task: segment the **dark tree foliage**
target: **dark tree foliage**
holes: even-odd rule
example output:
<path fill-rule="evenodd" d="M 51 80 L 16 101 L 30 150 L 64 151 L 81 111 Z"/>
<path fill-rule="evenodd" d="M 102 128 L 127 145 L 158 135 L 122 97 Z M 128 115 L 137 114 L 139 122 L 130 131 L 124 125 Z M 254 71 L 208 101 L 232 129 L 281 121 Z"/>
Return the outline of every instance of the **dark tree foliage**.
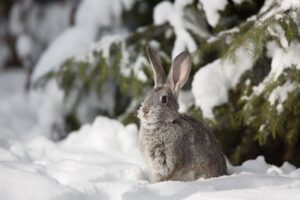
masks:
<path fill-rule="evenodd" d="M 261 155 L 265 156 L 268 162 L 279 165 L 286 160 L 300 167 L 300 150 L 300 75 L 299 66 L 284 66 L 285 70 L 276 78 L 266 82 L 259 94 L 253 89 L 265 81 L 266 77 L 271 73 L 272 57 L 268 56 L 267 45 L 271 42 L 286 51 L 290 51 L 293 45 L 299 45 L 299 9 L 291 9 L 280 12 L 275 12 L 280 5 L 275 3 L 264 12 L 259 12 L 264 4 L 264 0 L 252 1 L 245 1 L 241 4 L 237 4 L 230 0 L 224 10 L 220 11 L 221 19 L 215 27 L 210 26 L 199 3 L 196 0 L 185 8 L 184 22 L 200 26 L 207 32 L 207 36 L 200 35 L 191 28 L 186 28 L 198 45 L 193 55 L 193 67 L 191 73 L 191 78 L 184 90 L 190 91 L 193 76 L 198 70 L 217 59 L 229 60 L 234 63 L 238 61 L 235 53 L 241 49 L 249 53 L 254 62 L 252 68 L 243 74 L 237 86 L 228 91 L 230 100 L 224 104 L 216 106 L 213 111 L 214 115 L 213 119 L 203 117 L 201 109 L 194 104 L 189 105 L 188 113 L 200 119 L 205 120 L 219 139 L 228 158 L 235 164 L 239 164 L 245 160 Z M 153 45 L 159 53 L 166 68 L 170 65 L 171 59 L 170 57 L 176 37 L 176 32 L 171 24 L 166 24 L 158 26 L 152 24 L 152 11 L 158 1 L 149 2 L 139 1 L 129 10 L 123 12 L 123 24 L 130 30 L 130 34 L 122 39 L 111 43 L 109 49 L 109 55 L 104 55 L 104 48 L 86 54 L 93 59 L 84 59 L 70 58 L 61 66 L 59 71 L 51 72 L 35 83 L 36 86 L 45 84 L 49 80 L 55 79 L 64 92 L 66 104 L 70 105 L 66 115 L 67 131 L 76 129 L 83 123 L 80 119 L 78 108 L 85 106 L 89 107 L 88 100 L 91 96 L 96 97 L 99 106 L 87 108 L 91 115 L 90 121 L 98 115 L 105 115 L 120 120 L 124 123 L 138 123 L 136 116 L 136 111 L 142 98 L 153 84 L 152 75 L 145 52 L 145 45 Z M 294 84 L 293 92 L 287 93 L 287 98 L 282 102 L 277 99 L 274 103 L 270 103 L 270 95 L 285 84 Z M 111 100 L 110 105 L 102 107 L 103 99 L 107 95 Z M 282 38 L 287 41 L 287 45 L 282 44 Z M 140 77 L 141 73 L 145 75 L 145 80 Z"/>

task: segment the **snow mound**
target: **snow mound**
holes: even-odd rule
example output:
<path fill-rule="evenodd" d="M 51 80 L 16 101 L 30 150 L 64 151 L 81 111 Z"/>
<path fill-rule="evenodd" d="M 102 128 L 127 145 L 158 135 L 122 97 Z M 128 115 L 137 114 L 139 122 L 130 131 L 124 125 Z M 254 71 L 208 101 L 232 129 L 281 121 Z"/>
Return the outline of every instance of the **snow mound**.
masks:
<path fill-rule="evenodd" d="M 74 200 L 85 199 L 89 200 L 102 199 L 123 199 L 127 200 L 144 199 L 188 199 L 192 200 L 205 199 L 209 200 L 214 199 L 268 199 L 272 200 L 283 199 L 296 200 L 300 199 L 300 170 L 286 162 L 280 167 L 267 164 L 264 158 L 260 157 L 245 162 L 240 166 L 232 166 L 228 164 L 229 175 L 216 178 L 202 179 L 192 182 L 184 182 L 174 181 L 155 183 L 149 183 L 148 172 L 137 147 L 138 129 L 136 125 L 131 124 L 126 126 L 115 120 L 104 117 L 97 117 L 93 123 L 82 126 L 80 130 L 69 134 L 67 138 L 60 142 L 53 142 L 44 135 L 45 128 L 39 125 L 41 118 L 46 116 L 37 116 L 36 109 L 42 107 L 37 104 L 31 105 L 29 96 L 22 93 L 21 87 L 17 87 L 16 83 L 24 82 L 25 78 L 24 74 L 13 72 L 0 77 L 0 83 L 9 83 L 8 79 L 13 83 L 7 87 L 0 87 L 0 199 L 11 200 L 21 200 L 25 199 L 40 200 Z"/>
<path fill-rule="evenodd" d="M 64 146 L 74 147 L 74 146 L 82 148 L 92 148 L 98 151 L 104 152 L 110 154 L 122 153 L 126 153 L 130 155 L 137 155 L 137 151 L 136 147 L 137 141 L 137 134 L 138 130 L 136 124 L 131 124 L 125 127 L 119 122 L 114 120 L 109 119 L 105 117 L 97 117 L 92 125 L 86 125 L 81 128 L 78 132 L 71 133 L 68 139 L 62 142 Z"/>
<path fill-rule="evenodd" d="M 0 146 L 0 199 L 12 200 L 27 199 L 107 199 L 201 199 L 300 199 L 300 171 L 288 163 L 284 163 L 282 167 L 278 167 L 267 164 L 263 157 L 247 161 L 240 166 L 235 166 L 228 165 L 228 170 L 230 175 L 211 179 L 202 179 L 192 182 L 184 182 L 172 181 L 149 184 L 146 168 L 140 156 L 137 146 L 137 127 L 133 125 L 124 126 L 117 121 L 103 117 L 98 117 L 93 124 L 83 126 L 79 131 L 71 133 L 63 142 L 55 143 L 42 136 L 38 136 L 31 141 L 11 141 L 10 145 Z"/>
<path fill-rule="evenodd" d="M 253 64 L 253 59 L 246 52 L 241 49 L 240 48 L 237 52 L 236 62 L 232 62 L 229 60 L 224 60 L 218 59 L 213 62 L 206 65 L 199 69 L 196 73 L 193 80 L 192 85 L 192 92 L 195 98 L 195 104 L 201 108 L 204 116 L 209 118 L 213 118 L 213 108 L 224 103 L 228 102 L 228 90 L 235 87 L 238 83 L 243 73 L 250 69 Z"/>
<path fill-rule="evenodd" d="M 103 117 L 98 117 L 93 124 L 84 126 L 78 131 L 73 133 L 65 140 L 59 143 L 55 143 L 43 136 L 37 136 L 30 140 L 12 140 L 4 146 L 0 145 L 0 199 L 90 199 L 116 195 L 129 186 L 126 184 L 134 181 L 137 185 L 139 180 L 145 180 L 147 176 L 145 168 L 139 154 L 137 147 L 137 129 L 136 125 L 123 126 L 120 122 Z M 34 192 L 38 187 L 43 187 L 38 191 Z M 15 193 L 16 189 L 22 193 Z"/>

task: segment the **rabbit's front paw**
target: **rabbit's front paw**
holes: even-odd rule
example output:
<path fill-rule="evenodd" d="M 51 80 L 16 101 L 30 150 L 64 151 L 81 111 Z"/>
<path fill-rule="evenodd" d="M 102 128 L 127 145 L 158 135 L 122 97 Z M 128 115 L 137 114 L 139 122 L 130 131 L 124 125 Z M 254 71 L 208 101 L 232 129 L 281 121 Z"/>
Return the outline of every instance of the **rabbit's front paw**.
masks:
<path fill-rule="evenodd" d="M 153 174 L 150 178 L 150 182 L 153 183 L 164 181 L 167 179 L 159 174 Z"/>
<path fill-rule="evenodd" d="M 168 165 L 167 159 L 165 153 L 162 151 L 157 151 L 156 150 L 155 155 L 152 160 L 152 168 L 153 174 L 156 174 L 162 177 L 167 177 L 171 171 Z"/>

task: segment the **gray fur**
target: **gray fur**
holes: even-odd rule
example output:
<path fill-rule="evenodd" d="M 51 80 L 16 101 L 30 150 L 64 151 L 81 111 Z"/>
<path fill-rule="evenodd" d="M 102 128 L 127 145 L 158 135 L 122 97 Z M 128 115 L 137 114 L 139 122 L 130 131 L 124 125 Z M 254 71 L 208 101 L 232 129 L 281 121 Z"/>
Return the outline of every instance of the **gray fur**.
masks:
<path fill-rule="evenodd" d="M 151 66 L 153 70 L 154 76 L 155 88 L 160 86 L 163 85 L 166 79 L 166 76 L 160 59 L 150 47 L 147 47 L 146 49 Z"/>
<path fill-rule="evenodd" d="M 191 181 L 196 180 L 202 177 L 205 178 L 221 176 L 227 174 L 226 163 L 218 141 L 209 129 L 204 126 L 201 122 L 189 116 L 178 113 L 177 96 L 167 80 L 167 83 L 153 89 L 147 95 L 138 112 L 138 116 L 141 122 L 141 127 L 139 137 L 139 147 L 151 173 L 151 181 L 155 182 L 160 181 L 172 180 L 185 181 Z M 181 83 L 174 83 L 182 87 L 184 83 L 180 81 L 186 81 L 186 76 L 177 81 Z M 161 100 L 162 96 L 167 96 L 167 102 L 163 103 Z M 174 70 L 180 69 L 180 67 L 174 68 L 174 62 L 170 73 L 174 73 Z M 155 72 L 163 71 L 163 68 Z M 183 64 L 185 68 L 188 66 Z M 172 75 L 167 76 L 171 77 Z"/>
<path fill-rule="evenodd" d="M 188 52 L 187 51 L 183 51 L 183 52 L 176 56 L 173 61 L 168 78 L 167 83 L 175 96 L 177 96 L 180 89 L 186 82 L 188 79 L 190 71 L 191 65 L 191 58 Z"/>

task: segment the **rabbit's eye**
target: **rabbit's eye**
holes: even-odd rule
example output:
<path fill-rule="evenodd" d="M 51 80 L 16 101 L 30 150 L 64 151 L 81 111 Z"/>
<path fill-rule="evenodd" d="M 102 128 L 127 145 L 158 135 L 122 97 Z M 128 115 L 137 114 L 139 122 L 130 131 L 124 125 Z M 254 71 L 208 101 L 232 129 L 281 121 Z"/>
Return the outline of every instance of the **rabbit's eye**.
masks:
<path fill-rule="evenodd" d="M 169 98 L 165 95 L 161 96 L 160 99 L 161 103 L 165 103 L 163 104 L 167 103 L 168 99 Z"/>

